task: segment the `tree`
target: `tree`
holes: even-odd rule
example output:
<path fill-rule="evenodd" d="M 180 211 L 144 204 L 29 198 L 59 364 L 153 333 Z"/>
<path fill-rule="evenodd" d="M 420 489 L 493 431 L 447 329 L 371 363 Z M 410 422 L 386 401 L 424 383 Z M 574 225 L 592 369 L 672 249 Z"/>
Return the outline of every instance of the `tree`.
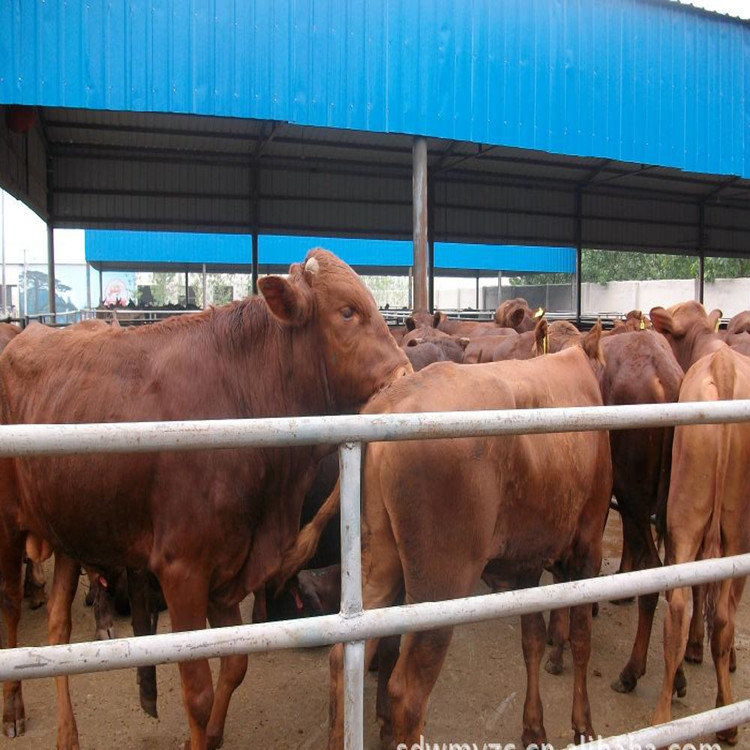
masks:
<path fill-rule="evenodd" d="M 30 270 L 19 274 L 19 284 L 22 298 L 24 289 L 28 295 L 27 314 L 34 315 L 49 312 L 49 275 L 43 272 Z M 55 279 L 54 282 L 56 311 L 62 312 L 76 309 L 75 305 L 62 298 L 58 293 L 70 292 L 70 287 Z M 21 299 L 21 306 L 23 309 L 23 299 Z"/>
<path fill-rule="evenodd" d="M 699 274 L 699 260 L 697 256 L 688 256 L 638 252 L 585 249 L 582 254 L 582 281 L 603 284 L 613 281 L 636 280 L 697 279 Z M 706 258 L 704 271 L 706 281 L 711 282 L 718 278 L 737 278 L 750 276 L 750 260 L 735 258 Z M 561 274 L 545 274 L 539 273 L 510 278 L 510 283 L 514 285 L 527 285 L 569 283 L 569 275 Z"/>

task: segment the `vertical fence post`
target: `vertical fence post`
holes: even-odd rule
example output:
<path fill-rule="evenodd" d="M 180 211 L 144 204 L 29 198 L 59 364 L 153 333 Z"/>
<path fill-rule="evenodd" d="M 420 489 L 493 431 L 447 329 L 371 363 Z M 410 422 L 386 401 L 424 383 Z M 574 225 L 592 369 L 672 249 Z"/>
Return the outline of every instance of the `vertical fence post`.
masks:
<path fill-rule="evenodd" d="M 361 544 L 360 521 L 361 462 L 362 443 L 344 443 L 339 448 L 341 507 L 342 580 L 341 591 L 341 612 L 343 616 L 357 616 L 362 610 Z M 345 643 L 344 652 L 344 750 L 362 750 L 363 744 L 364 641 Z"/>

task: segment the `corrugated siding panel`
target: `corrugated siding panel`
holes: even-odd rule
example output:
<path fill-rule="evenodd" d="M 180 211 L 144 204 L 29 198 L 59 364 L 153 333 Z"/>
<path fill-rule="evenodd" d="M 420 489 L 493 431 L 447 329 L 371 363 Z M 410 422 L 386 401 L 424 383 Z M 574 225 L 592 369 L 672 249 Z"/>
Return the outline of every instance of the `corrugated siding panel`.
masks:
<path fill-rule="evenodd" d="M 86 261 L 94 263 L 174 264 L 226 264 L 236 266 L 250 263 L 250 236 L 243 235 L 209 234 L 196 233 L 87 230 L 85 234 Z M 322 246 L 332 251 L 352 266 L 379 266 L 408 268 L 413 264 L 412 243 L 404 241 L 381 241 L 309 236 L 260 236 L 259 241 L 259 261 L 261 265 L 284 266 L 300 261 L 311 247 Z M 456 269 L 560 272 L 573 273 L 575 269 L 575 250 L 571 248 L 525 247 L 494 245 L 459 245 L 436 243 L 435 253 L 436 267 Z"/>
<path fill-rule="evenodd" d="M 0 5 L 0 102 L 100 109 L 175 112 L 288 121 L 300 124 L 383 132 L 399 132 L 676 167 L 689 171 L 750 177 L 750 24 L 671 3 L 646 0 L 442 0 L 205 0 L 113 0 L 105 4 L 76 0 L 40 3 L 11 0 Z"/>

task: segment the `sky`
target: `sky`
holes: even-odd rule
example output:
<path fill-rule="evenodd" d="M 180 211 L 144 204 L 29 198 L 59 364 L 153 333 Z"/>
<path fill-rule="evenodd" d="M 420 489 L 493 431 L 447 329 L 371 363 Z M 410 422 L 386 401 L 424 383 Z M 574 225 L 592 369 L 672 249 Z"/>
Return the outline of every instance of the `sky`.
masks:
<path fill-rule="evenodd" d="M 708 10 L 750 20 L 750 0 L 676 0 L 682 4 L 694 5 L 694 6 Z"/>

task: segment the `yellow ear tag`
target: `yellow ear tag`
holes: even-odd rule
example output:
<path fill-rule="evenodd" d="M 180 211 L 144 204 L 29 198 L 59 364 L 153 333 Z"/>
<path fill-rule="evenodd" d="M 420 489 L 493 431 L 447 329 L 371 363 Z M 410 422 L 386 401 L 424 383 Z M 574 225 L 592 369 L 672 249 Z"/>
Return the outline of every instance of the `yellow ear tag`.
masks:
<path fill-rule="evenodd" d="M 720 325 L 721 320 L 718 317 L 715 323 L 714 332 L 716 333 L 719 331 Z"/>
<path fill-rule="evenodd" d="M 641 330 L 645 330 L 645 322 L 643 318 L 640 319 L 639 329 Z"/>
<path fill-rule="evenodd" d="M 534 319 L 536 319 L 541 318 L 544 314 L 544 309 L 540 306 L 537 311 L 534 314 Z"/>

